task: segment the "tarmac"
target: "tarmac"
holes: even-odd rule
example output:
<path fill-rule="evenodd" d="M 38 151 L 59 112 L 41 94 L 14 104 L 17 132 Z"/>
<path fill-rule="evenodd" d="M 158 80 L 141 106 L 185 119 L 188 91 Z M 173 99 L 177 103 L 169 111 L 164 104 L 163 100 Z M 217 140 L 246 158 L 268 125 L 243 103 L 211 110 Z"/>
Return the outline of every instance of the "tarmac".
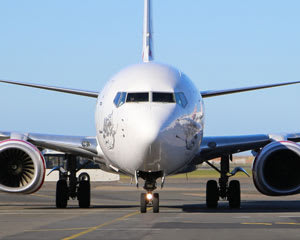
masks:
<path fill-rule="evenodd" d="M 269 197 L 261 195 L 255 188 L 251 178 L 241 178 L 242 196 L 242 204 L 240 209 L 229 209 L 227 201 L 220 201 L 218 209 L 210 210 L 205 207 L 205 186 L 207 179 L 197 178 L 193 179 L 167 179 L 163 189 L 156 189 L 160 194 L 160 213 L 153 213 L 150 206 L 148 212 L 143 214 L 139 213 L 139 199 L 142 188 L 138 189 L 127 180 L 106 183 L 92 182 L 92 201 L 90 209 L 79 209 L 76 200 L 70 200 L 67 209 L 55 209 L 55 183 L 46 182 L 40 191 L 31 195 L 16 195 L 0 193 L 0 239 L 103 239 L 107 240 L 114 239 L 141 239 L 145 240 L 154 239 L 170 239 L 174 240 L 191 239 L 223 239 L 246 239 L 300 239 L 300 195 L 281 197 Z"/>

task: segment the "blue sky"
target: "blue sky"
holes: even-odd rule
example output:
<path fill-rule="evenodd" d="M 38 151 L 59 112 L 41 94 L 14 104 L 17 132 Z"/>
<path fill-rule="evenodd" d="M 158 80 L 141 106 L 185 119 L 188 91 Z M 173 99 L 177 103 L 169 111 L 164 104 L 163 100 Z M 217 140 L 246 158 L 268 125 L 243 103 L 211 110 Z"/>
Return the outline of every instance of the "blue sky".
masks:
<path fill-rule="evenodd" d="M 153 0 L 154 54 L 156 60 L 179 68 L 192 79 L 200 90 L 219 89 L 300 80 L 300 43 L 299 16 L 300 1 L 259 1 L 255 0 L 247 1 Z M 100 90 L 111 76 L 124 67 L 141 61 L 143 0 L 110 0 L 62 1 L 16 0 L 0 2 L 0 78 L 5 79 L 91 90 Z M 95 99 L 0 84 L 1 115 L 0 120 L 0 129 L 3 130 L 78 135 L 95 135 L 94 118 Z M 280 132 L 300 132 L 300 112 L 298 108 L 300 101 L 300 85 L 206 99 L 206 135 L 227 135 Z"/>

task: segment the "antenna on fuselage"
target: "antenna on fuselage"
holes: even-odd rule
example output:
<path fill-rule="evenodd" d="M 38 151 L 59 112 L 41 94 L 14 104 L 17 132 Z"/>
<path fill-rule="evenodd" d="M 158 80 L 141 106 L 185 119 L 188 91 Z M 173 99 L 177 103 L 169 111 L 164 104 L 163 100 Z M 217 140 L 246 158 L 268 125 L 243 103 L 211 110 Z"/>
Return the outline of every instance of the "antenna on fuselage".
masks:
<path fill-rule="evenodd" d="M 151 7 L 151 0 L 144 0 L 144 14 L 143 33 L 143 62 L 148 62 L 153 60 L 153 53 L 152 34 L 152 26 Z"/>

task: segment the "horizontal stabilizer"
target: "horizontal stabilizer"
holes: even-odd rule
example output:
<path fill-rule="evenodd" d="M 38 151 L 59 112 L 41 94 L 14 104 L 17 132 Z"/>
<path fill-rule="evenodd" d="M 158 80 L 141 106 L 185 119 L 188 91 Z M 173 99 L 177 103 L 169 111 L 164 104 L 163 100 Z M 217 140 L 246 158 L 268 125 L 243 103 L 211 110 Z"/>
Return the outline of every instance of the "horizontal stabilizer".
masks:
<path fill-rule="evenodd" d="M 281 83 L 275 84 L 263 85 L 248 87 L 231 89 L 223 90 L 216 90 L 202 91 L 201 94 L 203 98 L 219 96 L 224 95 L 238 93 L 242 92 L 251 91 L 268 88 L 270 88 L 282 86 L 296 84 L 300 83 L 300 81 L 297 81 L 293 82 Z"/>
<path fill-rule="evenodd" d="M 36 88 L 53 91 L 66 93 L 76 95 L 85 96 L 95 98 L 99 97 L 98 96 L 98 92 L 89 91 L 76 89 L 72 89 L 59 87 L 43 85 L 38 84 L 26 83 L 21 82 L 4 80 L 0 80 L 0 82 L 5 83 L 23 86 L 29 87 Z"/>

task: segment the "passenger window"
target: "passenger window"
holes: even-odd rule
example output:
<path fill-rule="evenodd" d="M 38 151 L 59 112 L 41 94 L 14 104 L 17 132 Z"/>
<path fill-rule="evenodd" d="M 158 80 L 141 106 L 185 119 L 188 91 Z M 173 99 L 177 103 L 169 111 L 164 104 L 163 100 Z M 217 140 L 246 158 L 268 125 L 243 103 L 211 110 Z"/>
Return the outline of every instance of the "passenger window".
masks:
<path fill-rule="evenodd" d="M 180 93 L 175 93 L 175 95 L 176 103 L 180 105 L 184 108 L 186 107 L 187 103 L 188 103 L 186 98 L 183 92 L 178 92 Z"/>
<path fill-rule="evenodd" d="M 169 93 L 157 92 L 153 92 L 152 95 L 152 101 L 155 102 L 174 103 L 175 102 L 173 93 Z"/>
<path fill-rule="evenodd" d="M 148 102 L 149 100 L 149 93 L 147 92 L 143 92 L 145 93 L 128 93 L 127 96 L 126 102 Z"/>
<path fill-rule="evenodd" d="M 126 92 L 118 92 L 114 100 L 114 105 L 115 103 L 116 107 L 119 107 L 125 103 L 126 96 Z"/>

